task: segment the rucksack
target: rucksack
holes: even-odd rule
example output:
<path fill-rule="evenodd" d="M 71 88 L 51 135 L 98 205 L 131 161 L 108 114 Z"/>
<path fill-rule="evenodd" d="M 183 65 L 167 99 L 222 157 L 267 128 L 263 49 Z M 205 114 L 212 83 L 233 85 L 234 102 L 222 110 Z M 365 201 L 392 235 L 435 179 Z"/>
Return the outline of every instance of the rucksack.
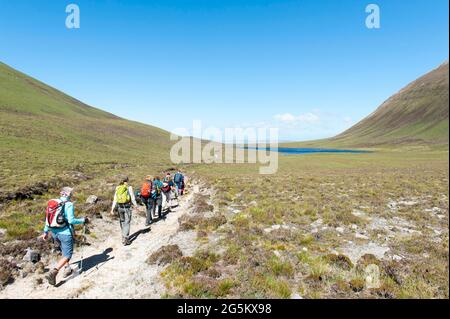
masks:
<path fill-rule="evenodd" d="M 183 175 L 180 173 L 176 173 L 174 177 L 174 182 L 177 183 L 181 183 L 183 179 Z"/>
<path fill-rule="evenodd" d="M 153 183 L 152 187 L 152 191 L 151 195 L 153 199 L 157 198 L 161 193 L 161 182 L 157 181 Z"/>
<path fill-rule="evenodd" d="M 145 198 L 147 198 L 151 195 L 152 187 L 152 182 L 148 181 L 146 182 L 144 182 L 143 186 L 142 184 L 140 195 Z"/>
<path fill-rule="evenodd" d="M 164 182 L 162 188 L 160 189 L 164 192 L 168 192 L 170 189 L 171 188 L 168 182 Z"/>
<path fill-rule="evenodd" d="M 117 203 L 121 204 L 125 204 L 130 202 L 131 201 L 131 197 L 129 193 L 128 186 L 127 184 L 122 184 L 116 188 L 116 197 Z"/>
<path fill-rule="evenodd" d="M 67 223 L 64 212 L 64 207 L 66 202 L 59 199 L 53 199 L 48 202 L 46 212 L 46 225 L 51 228 L 61 228 L 67 226 Z"/>

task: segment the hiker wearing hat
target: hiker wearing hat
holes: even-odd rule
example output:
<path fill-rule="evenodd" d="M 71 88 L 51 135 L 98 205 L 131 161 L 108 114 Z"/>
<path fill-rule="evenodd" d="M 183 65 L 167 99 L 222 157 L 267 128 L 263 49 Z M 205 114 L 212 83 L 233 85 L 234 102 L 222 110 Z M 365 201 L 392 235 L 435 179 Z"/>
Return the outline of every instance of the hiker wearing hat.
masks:
<path fill-rule="evenodd" d="M 56 278 L 59 271 L 65 266 L 64 277 L 68 277 L 72 274 L 72 270 L 69 265 L 69 262 L 72 257 L 74 240 L 74 232 L 73 225 L 88 223 L 88 218 L 75 218 L 74 211 L 74 206 L 71 200 L 73 193 L 73 189 L 69 187 L 65 187 L 61 190 L 59 199 L 53 199 L 48 202 L 46 213 L 46 221 L 43 234 L 41 238 L 46 241 L 49 237 L 49 232 L 61 249 L 63 257 L 58 262 L 54 269 L 51 270 L 46 277 L 49 283 L 54 286 L 56 285 Z"/>
<path fill-rule="evenodd" d="M 161 189 L 162 191 L 162 209 L 165 210 L 169 207 L 170 207 L 171 195 L 170 197 L 171 186 L 171 182 L 173 186 L 173 184 L 171 181 L 171 174 L 169 173 L 167 173 L 163 180 L 163 185 Z"/>
<path fill-rule="evenodd" d="M 151 197 L 152 190 L 153 186 L 152 178 L 149 174 L 148 176 L 146 176 L 145 180 L 141 187 L 140 195 L 142 200 L 146 208 L 146 224 L 144 225 L 149 226 L 152 222 L 152 213 L 153 201 Z"/>
<path fill-rule="evenodd" d="M 111 213 L 114 216 L 114 211 L 117 205 L 119 215 L 121 231 L 122 231 L 122 243 L 126 246 L 131 244 L 130 239 L 129 241 L 130 226 L 132 214 L 132 206 L 137 207 L 136 201 L 132 187 L 128 185 L 128 177 L 124 176 L 121 180 L 119 185 L 116 187 L 114 197 Z"/>

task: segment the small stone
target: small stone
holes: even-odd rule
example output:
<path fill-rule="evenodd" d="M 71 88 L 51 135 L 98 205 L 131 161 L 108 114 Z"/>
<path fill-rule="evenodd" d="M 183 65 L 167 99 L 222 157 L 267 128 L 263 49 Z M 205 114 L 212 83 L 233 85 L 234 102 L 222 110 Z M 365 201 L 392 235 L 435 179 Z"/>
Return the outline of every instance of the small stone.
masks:
<path fill-rule="evenodd" d="M 294 293 L 291 297 L 291 299 L 303 299 L 303 297 L 301 297 L 298 293 Z"/>
<path fill-rule="evenodd" d="M 38 274 L 44 274 L 45 272 L 45 267 L 43 263 L 42 262 L 38 262 L 37 264 L 36 262 L 35 268 L 35 272 Z"/>
<path fill-rule="evenodd" d="M 94 195 L 91 195 L 87 198 L 86 203 L 89 204 L 94 204 L 98 201 L 98 197 Z"/>
<path fill-rule="evenodd" d="M 38 286 L 43 284 L 43 279 L 41 278 L 36 278 L 34 282 L 35 286 Z"/>
<path fill-rule="evenodd" d="M 355 236 L 355 238 L 368 240 L 369 238 L 368 236 L 358 233 L 356 233 Z"/>
<path fill-rule="evenodd" d="M 302 250 L 302 251 L 307 252 L 308 250 L 308 248 L 307 247 L 303 247 Z"/>
<path fill-rule="evenodd" d="M 394 261 L 400 261 L 404 258 L 398 255 L 393 255 L 392 258 Z"/>
<path fill-rule="evenodd" d="M 0 238 L 5 236 L 7 231 L 6 229 L 0 228 Z"/>
<path fill-rule="evenodd" d="M 337 232 L 342 234 L 343 232 L 344 234 L 344 228 L 342 227 L 337 227 L 336 230 Z"/>
<path fill-rule="evenodd" d="M 359 227 L 355 224 L 352 224 L 351 227 L 351 229 L 355 230 Z"/>
<path fill-rule="evenodd" d="M 25 256 L 23 258 L 24 261 L 27 261 L 35 263 L 39 261 L 40 259 L 40 254 L 36 251 L 35 251 L 30 248 L 28 248 L 27 247 Z"/>

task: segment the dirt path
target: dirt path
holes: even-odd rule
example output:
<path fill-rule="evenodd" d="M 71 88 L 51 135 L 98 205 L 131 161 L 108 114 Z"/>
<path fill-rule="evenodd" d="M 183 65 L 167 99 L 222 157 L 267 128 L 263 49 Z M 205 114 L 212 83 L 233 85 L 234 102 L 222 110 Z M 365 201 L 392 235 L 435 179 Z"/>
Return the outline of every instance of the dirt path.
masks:
<path fill-rule="evenodd" d="M 165 219 L 157 222 L 150 227 L 150 231 L 145 231 L 149 227 L 144 227 L 145 219 L 142 214 L 134 211 L 131 228 L 131 233 L 136 233 L 137 237 L 130 246 L 123 246 L 121 242 L 120 228 L 118 222 L 107 218 L 96 220 L 87 238 L 91 245 L 76 249 L 73 258 L 73 267 L 78 264 L 83 249 L 84 262 L 83 271 L 80 275 L 72 278 L 61 283 L 62 275 L 58 276 L 59 287 L 52 287 L 44 280 L 44 284 L 37 284 L 36 280 L 44 276 L 34 274 L 17 280 L 0 291 L 0 299 L 7 298 L 143 298 L 159 298 L 166 291 L 159 277 L 160 267 L 148 265 L 145 260 L 162 246 L 169 244 L 177 244 L 186 255 L 192 254 L 196 247 L 195 234 L 188 232 L 178 232 L 178 218 L 188 211 L 194 194 L 200 190 L 198 186 L 192 184 L 192 191 L 181 199 L 178 207 L 172 209 Z"/>

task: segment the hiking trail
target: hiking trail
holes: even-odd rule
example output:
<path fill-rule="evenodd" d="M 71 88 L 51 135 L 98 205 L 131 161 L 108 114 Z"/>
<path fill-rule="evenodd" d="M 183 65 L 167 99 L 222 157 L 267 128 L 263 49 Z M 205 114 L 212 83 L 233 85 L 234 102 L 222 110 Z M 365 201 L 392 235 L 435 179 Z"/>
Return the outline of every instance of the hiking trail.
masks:
<path fill-rule="evenodd" d="M 31 274 L 24 278 L 16 278 L 15 282 L 5 287 L 0 293 L 0 299 L 14 298 L 34 298 L 55 299 L 78 298 L 100 298 L 105 299 L 128 298 L 160 298 L 166 290 L 159 275 L 163 267 L 146 264 L 147 258 L 161 247 L 170 244 L 177 244 L 185 255 L 193 254 L 198 245 L 195 240 L 195 234 L 188 232 L 179 232 L 178 218 L 187 213 L 191 207 L 194 194 L 200 192 L 199 185 L 191 184 L 190 192 L 180 197 L 178 206 L 171 209 L 164 219 L 156 222 L 149 227 L 145 227 L 144 206 L 133 210 L 130 237 L 135 237 L 130 246 L 122 246 L 121 235 L 119 221 L 108 216 L 101 219 L 95 219 L 92 225 L 89 225 L 90 234 L 86 235 L 89 245 L 75 247 L 71 265 L 75 270 L 83 254 L 83 272 L 77 276 L 70 276 L 67 280 L 63 281 L 62 269 L 58 275 L 56 287 L 49 285 L 43 275 Z M 44 281 L 41 285 L 35 282 L 41 277 Z M 46 268 L 52 267 L 55 263 L 50 263 Z"/>

